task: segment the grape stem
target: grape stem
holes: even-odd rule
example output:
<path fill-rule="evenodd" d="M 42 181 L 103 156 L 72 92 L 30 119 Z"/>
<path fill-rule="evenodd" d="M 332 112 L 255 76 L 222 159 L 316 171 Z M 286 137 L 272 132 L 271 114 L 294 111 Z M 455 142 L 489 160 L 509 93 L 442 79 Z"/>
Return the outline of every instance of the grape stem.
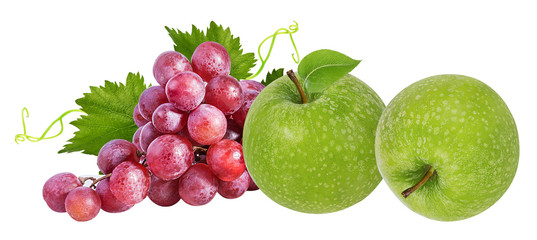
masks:
<path fill-rule="evenodd" d="M 436 169 L 430 165 L 428 165 L 426 174 L 424 176 L 420 181 L 413 186 L 405 190 L 401 193 L 404 198 L 406 198 L 411 194 L 418 189 L 428 180 L 429 180 L 432 175 L 436 173 Z"/>
<path fill-rule="evenodd" d="M 293 81 L 297 88 L 300 94 L 302 101 L 303 105 L 304 104 L 308 103 L 308 101 L 304 91 L 299 81 L 293 71 L 294 70 L 288 70 L 287 73 L 288 77 Z"/>
<path fill-rule="evenodd" d="M 146 153 L 142 151 L 138 150 L 137 149 L 137 153 L 136 151 L 138 157 L 142 157 L 142 156 L 146 155 Z"/>
<path fill-rule="evenodd" d="M 91 183 L 90 188 L 96 188 L 97 183 L 100 182 L 100 181 L 110 177 L 112 174 L 113 173 L 108 173 L 110 174 L 107 174 L 99 178 L 93 180 L 92 185 Z"/>
<path fill-rule="evenodd" d="M 95 178 L 93 177 L 87 177 L 79 176 L 78 179 L 81 184 L 84 185 L 86 181 L 91 180 L 91 181 L 95 181 Z"/>
<path fill-rule="evenodd" d="M 111 173 L 110 173 L 98 178 L 92 177 L 85 177 L 79 176 L 78 178 L 80 182 L 84 185 L 86 181 L 91 180 L 92 182 L 92 184 L 88 187 L 95 189 L 98 182 L 102 181 L 102 180 L 107 178 L 111 176 L 113 174 Z"/>
<path fill-rule="evenodd" d="M 207 152 L 209 150 L 206 148 L 197 146 L 193 146 L 193 150 L 194 152 L 199 150 L 199 151 L 203 152 Z"/>

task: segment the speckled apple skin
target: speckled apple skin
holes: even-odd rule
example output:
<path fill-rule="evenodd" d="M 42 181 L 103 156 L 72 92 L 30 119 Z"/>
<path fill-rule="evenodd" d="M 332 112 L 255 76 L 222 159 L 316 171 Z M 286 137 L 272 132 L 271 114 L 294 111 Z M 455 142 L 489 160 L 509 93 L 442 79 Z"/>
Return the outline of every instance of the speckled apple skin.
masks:
<path fill-rule="evenodd" d="M 385 106 L 377 94 L 363 82 L 351 75 L 346 75 L 320 94 L 307 96 L 311 102 L 301 105 L 301 98 L 295 85 L 286 75 L 269 85 L 261 92 L 252 105 L 246 119 L 244 130 L 243 147 L 245 162 L 252 178 L 262 192 L 278 204 L 297 211 L 309 213 L 325 213 L 339 211 L 355 204 L 362 200 L 372 192 L 382 179 L 375 163 L 374 147 L 376 126 Z"/>
<path fill-rule="evenodd" d="M 515 122 L 507 106 L 497 93 L 481 81 L 463 75 L 437 75 L 419 81 L 402 90 L 388 105 L 379 122 L 376 141 L 376 156 L 379 169 L 385 181 L 397 197 L 410 209 L 428 218 L 444 221 L 451 221 L 464 219 L 477 215 L 491 206 L 505 193 L 514 178 L 518 163 L 519 153 L 519 140 Z M 402 197 L 401 192 L 417 183 L 424 176 L 428 164 L 436 169 L 436 173 L 425 184 L 406 199 Z"/>

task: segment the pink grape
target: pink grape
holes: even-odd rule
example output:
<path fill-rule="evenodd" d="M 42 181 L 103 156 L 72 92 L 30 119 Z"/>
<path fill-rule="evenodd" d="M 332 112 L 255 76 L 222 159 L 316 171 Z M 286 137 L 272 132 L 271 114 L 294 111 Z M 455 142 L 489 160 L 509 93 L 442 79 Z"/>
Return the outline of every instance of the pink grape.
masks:
<path fill-rule="evenodd" d="M 158 106 L 168 101 L 165 89 L 161 86 L 153 86 L 144 90 L 140 96 L 138 105 L 140 113 L 146 120 L 151 121 L 153 113 Z"/>
<path fill-rule="evenodd" d="M 248 90 L 253 90 L 259 92 L 261 92 L 265 87 L 266 86 L 257 81 L 253 80 L 241 80 L 239 83 L 243 91 Z"/>
<path fill-rule="evenodd" d="M 134 135 L 133 136 L 132 143 L 136 146 L 139 151 L 144 151 L 141 149 L 140 142 L 140 135 L 143 128 L 144 127 L 139 127 L 136 131 Z"/>
<path fill-rule="evenodd" d="M 249 184 L 248 191 L 254 191 L 259 189 L 259 188 L 256 184 L 251 177 L 251 175 L 249 175 Z"/>
<path fill-rule="evenodd" d="M 152 123 L 153 122 L 148 122 L 142 129 L 140 133 L 140 146 L 143 152 L 146 152 L 148 147 L 154 139 L 155 139 L 163 134 L 156 129 Z"/>
<path fill-rule="evenodd" d="M 188 113 L 181 111 L 177 109 L 170 103 L 164 103 L 157 108 L 153 114 L 152 118 L 152 122 L 154 126 L 159 132 L 164 133 L 178 133 L 186 124 L 188 116 Z"/>
<path fill-rule="evenodd" d="M 178 189 L 180 197 L 186 203 L 190 205 L 197 206 L 203 205 L 208 203 L 213 199 L 217 192 L 218 186 L 218 182 L 217 178 L 211 171 L 207 165 L 202 163 L 198 163 L 191 166 L 179 179 L 179 185 Z"/>
<path fill-rule="evenodd" d="M 95 190 L 99 196 L 101 200 L 101 209 L 107 212 L 112 213 L 116 213 L 123 212 L 129 209 L 135 205 L 130 204 L 130 205 L 124 203 L 120 201 L 114 196 L 110 190 L 109 179 L 110 178 L 105 178 L 99 182 Z"/>
<path fill-rule="evenodd" d="M 142 116 L 139 110 L 139 105 L 137 104 L 134 109 L 133 112 L 133 117 L 135 124 L 139 127 L 143 126 L 149 121 Z"/>
<path fill-rule="evenodd" d="M 193 139 L 188 131 L 188 127 L 185 127 L 177 134 L 184 137 L 188 139 L 186 140 L 189 140 L 193 146 L 197 146 L 200 147 L 205 145 L 202 144 L 197 142 Z M 187 121 L 188 123 L 188 120 Z"/>
<path fill-rule="evenodd" d="M 149 172 L 142 164 L 130 161 L 126 161 L 118 165 L 113 171 L 109 183 L 111 191 L 118 200 L 128 205 L 139 203 L 147 196 L 150 183 L 150 177 Z"/>
<path fill-rule="evenodd" d="M 190 113 L 187 124 L 189 134 L 195 141 L 205 145 L 210 145 L 222 139 L 225 134 L 227 127 L 227 121 L 225 115 L 217 108 L 211 105 L 207 104 L 202 104 L 197 108 Z"/>
<path fill-rule="evenodd" d="M 166 94 L 168 101 L 174 105 L 178 110 L 185 111 L 190 111 L 194 109 L 199 106 L 202 102 L 205 96 L 205 84 L 200 76 L 193 72 L 185 71 L 173 76 L 168 82 L 166 86 Z"/>
<path fill-rule="evenodd" d="M 146 160 L 149 168 L 154 175 L 163 180 L 167 181 L 179 178 L 192 164 L 194 157 L 192 144 L 185 138 L 175 134 L 168 134 L 157 137 L 148 147 L 146 155 Z"/>
<path fill-rule="evenodd" d="M 97 157 L 97 164 L 99 169 L 102 173 L 107 174 L 112 172 L 114 168 L 122 162 L 127 161 L 139 162 L 139 158 L 137 154 L 137 147 L 132 143 L 126 140 L 120 139 L 115 139 L 106 143 L 100 150 Z"/>
<path fill-rule="evenodd" d="M 238 126 L 244 127 L 245 120 L 248 112 L 253 102 L 259 93 L 259 92 L 251 90 L 244 90 L 243 95 L 244 101 L 242 106 L 232 115 L 233 119 L 240 125 Z"/>
<path fill-rule="evenodd" d="M 167 51 L 160 54 L 155 61 L 153 68 L 153 74 L 156 80 L 160 85 L 164 87 L 167 83 L 170 78 L 180 72 L 187 71 L 193 71 L 192 65 L 186 57 L 180 53 L 175 51 Z"/>
<path fill-rule="evenodd" d="M 101 208 L 101 200 L 98 194 L 92 189 L 84 186 L 80 186 L 70 191 L 67 196 L 65 200 L 65 207 L 67 212 L 74 220 L 82 222 L 90 220 L 97 216 Z"/>
<path fill-rule="evenodd" d="M 166 207 L 171 206 L 179 202 L 180 198 L 178 190 L 179 183 L 179 179 L 168 181 L 164 181 L 153 175 L 151 177 L 151 182 L 148 195 L 149 199 L 156 204 L 160 206 Z"/>
<path fill-rule="evenodd" d="M 237 179 L 230 181 L 223 181 L 219 179 L 218 182 L 218 193 L 223 197 L 228 199 L 232 199 L 237 198 L 241 196 L 248 190 L 249 186 L 249 182 L 250 176 L 248 172 L 244 171 L 241 176 L 240 175 Z"/>
<path fill-rule="evenodd" d="M 224 139 L 210 146 L 207 152 L 207 163 L 210 168 L 215 175 L 220 179 L 224 181 L 231 181 L 241 176 L 241 175 L 245 170 L 245 165 L 243 156 L 242 145 L 235 141 L 227 139 Z"/>
<path fill-rule="evenodd" d="M 238 81 L 234 77 L 227 75 L 220 75 L 210 80 L 206 87 L 205 100 L 207 104 L 210 104 L 216 107 L 222 111 L 224 115 L 229 115 L 235 112 L 241 107 L 243 102 L 242 89 Z"/>
<path fill-rule="evenodd" d="M 217 76 L 224 75 L 229 75 L 231 67 L 231 61 L 227 51 L 226 51 L 225 47 L 218 43 L 210 41 L 208 41 L 199 45 L 195 50 L 192 56 L 192 65 L 193 69 L 198 75 L 202 77 L 204 81 L 208 82 Z"/>
<path fill-rule="evenodd" d="M 198 154 L 196 157 L 196 163 L 202 163 L 206 164 L 207 163 L 206 160 L 206 154 Z"/>
<path fill-rule="evenodd" d="M 228 119 L 227 122 L 227 127 L 226 132 L 223 138 L 224 139 L 229 139 L 238 142 L 242 139 L 243 128 L 236 123 L 233 119 Z"/>
<path fill-rule="evenodd" d="M 43 197 L 48 206 L 55 212 L 66 212 L 65 205 L 65 200 L 68 194 L 71 190 L 76 188 L 82 186 L 82 185 L 78 179 L 74 174 L 65 172 L 63 173 L 59 173 L 53 176 L 46 181 L 43 187 L 42 192 Z"/>

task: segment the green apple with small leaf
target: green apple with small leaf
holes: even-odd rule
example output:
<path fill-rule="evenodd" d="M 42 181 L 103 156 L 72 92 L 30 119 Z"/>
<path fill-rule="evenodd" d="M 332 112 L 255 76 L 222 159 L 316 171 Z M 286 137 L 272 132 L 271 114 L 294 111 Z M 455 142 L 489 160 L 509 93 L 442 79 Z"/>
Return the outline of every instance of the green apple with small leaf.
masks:
<path fill-rule="evenodd" d="M 428 218 L 444 221 L 462 220 L 479 214 L 494 204 L 506 191 L 514 178 L 518 163 L 519 153 L 519 140 L 515 122 L 507 106 L 499 95 L 483 82 L 470 77 L 459 75 L 438 75 L 421 80 L 404 89 L 389 103 L 379 122 L 375 147 L 378 166 L 383 178 L 390 188 L 408 208 Z"/>
<path fill-rule="evenodd" d="M 257 97 L 248 113 L 244 128 L 243 143 L 244 159 L 252 178 L 262 192 L 277 203 L 293 210 L 309 213 L 327 213 L 344 209 L 362 200 L 372 192 L 382 179 L 376 165 L 374 149 L 374 142 L 377 124 L 385 105 L 376 93 L 368 86 L 357 78 L 348 74 L 359 62 L 337 52 L 329 50 L 319 50 L 308 55 L 299 64 L 297 77 L 292 71 L 268 85 Z"/>

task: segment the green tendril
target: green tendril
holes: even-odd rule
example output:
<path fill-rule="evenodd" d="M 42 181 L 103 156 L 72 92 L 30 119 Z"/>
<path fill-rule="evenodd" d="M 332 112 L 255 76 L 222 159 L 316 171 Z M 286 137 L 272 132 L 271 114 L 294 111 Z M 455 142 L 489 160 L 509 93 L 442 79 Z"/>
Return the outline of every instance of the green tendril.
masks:
<path fill-rule="evenodd" d="M 83 111 L 79 109 L 75 109 L 71 110 L 65 112 L 61 115 L 49 125 L 49 126 L 40 137 L 35 137 L 27 135 L 27 131 L 25 121 L 25 117 L 28 118 L 29 114 L 28 110 L 25 106 L 22 110 L 22 119 L 23 133 L 21 134 L 17 134 L 15 137 L 15 142 L 18 144 L 23 141 L 27 140 L 31 142 L 37 142 L 42 140 L 51 139 L 57 137 L 62 134 L 64 128 L 63 119 L 65 116 L 71 113 L 76 112 L 84 113 Z M 53 136 L 46 137 L 47 134 L 50 130 L 57 122 L 59 122 L 61 127 L 59 133 Z"/>
<path fill-rule="evenodd" d="M 279 29 L 273 34 L 264 39 L 260 44 L 258 48 L 258 52 L 259 60 L 261 61 L 261 65 L 257 72 L 249 77 L 248 78 L 248 79 L 252 79 L 259 75 L 263 69 L 265 65 L 271 54 L 276 38 L 277 35 L 285 34 L 289 34 L 290 39 L 292 44 L 295 51 L 292 55 L 294 62 L 298 64 L 300 60 L 299 54 L 295 43 L 292 34 L 296 33 L 299 29 L 298 24 L 295 20 L 293 25 L 290 25 L 288 29 L 284 28 Z M 271 42 L 268 52 L 265 59 L 261 54 L 261 49 L 264 43 L 270 39 L 272 39 Z M 296 57 L 295 59 L 295 54 L 296 52 Z"/>

